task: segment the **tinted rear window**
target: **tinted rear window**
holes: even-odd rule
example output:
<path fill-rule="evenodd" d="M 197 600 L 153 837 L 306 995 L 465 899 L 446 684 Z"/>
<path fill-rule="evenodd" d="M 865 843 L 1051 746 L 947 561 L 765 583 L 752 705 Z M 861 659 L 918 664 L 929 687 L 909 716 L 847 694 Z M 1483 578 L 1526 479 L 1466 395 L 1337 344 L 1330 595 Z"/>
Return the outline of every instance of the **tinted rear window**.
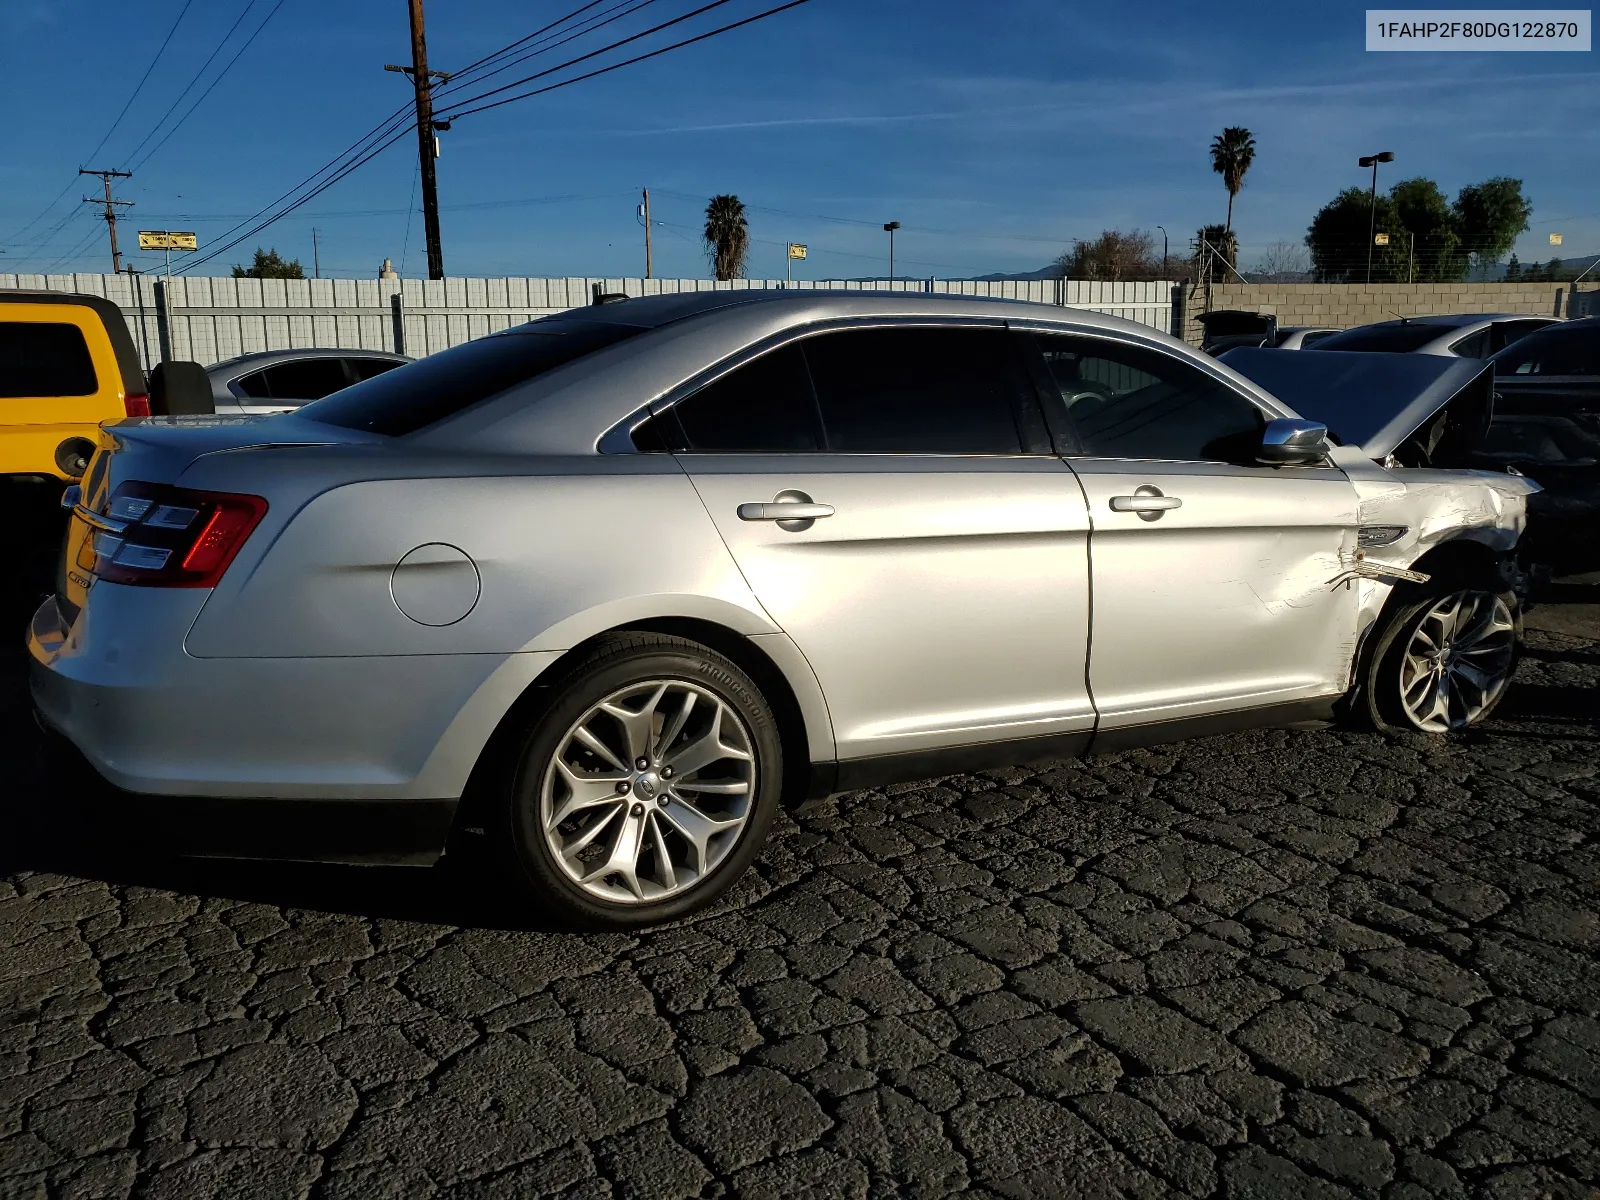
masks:
<path fill-rule="evenodd" d="M 1372 352 L 1410 352 L 1449 333 L 1449 329 L 1441 326 L 1421 324 L 1407 324 L 1360 327 L 1331 335 L 1316 343 L 1315 350 L 1367 351 Z"/>
<path fill-rule="evenodd" d="M 88 396 L 97 392 L 97 379 L 87 345 L 79 327 L 71 323 L 0 322 L 0 397 Z"/>
<path fill-rule="evenodd" d="M 523 382 L 644 331 L 643 327 L 573 321 L 541 321 L 514 331 L 480 338 L 364 381 L 299 409 L 299 415 L 327 424 L 395 436 L 411 433 L 443 420 Z"/>

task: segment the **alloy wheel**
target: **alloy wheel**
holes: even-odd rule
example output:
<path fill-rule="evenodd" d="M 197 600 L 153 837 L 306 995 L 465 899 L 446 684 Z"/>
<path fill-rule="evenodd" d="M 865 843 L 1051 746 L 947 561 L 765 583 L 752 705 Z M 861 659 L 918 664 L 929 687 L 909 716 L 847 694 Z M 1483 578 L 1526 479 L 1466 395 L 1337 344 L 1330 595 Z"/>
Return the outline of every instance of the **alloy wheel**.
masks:
<path fill-rule="evenodd" d="M 1502 597 L 1487 591 L 1463 590 L 1444 597 L 1428 609 L 1414 629 L 1401 660 L 1399 686 L 1402 707 L 1416 727 L 1427 732 L 1444 732 L 1467 727 L 1492 706 L 1509 683 L 1514 657 L 1516 633 L 1513 615 Z"/>
<path fill-rule="evenodd" d="M 593 704 L 568 728 L 544 773 L 540 794 L 540 825 L 559 870 L 591 895 L 613 903 L 640 904 L 667 900 L 708 879 L 732 850 L 749 820 L 757 786 L 757 763 L 752 734 L 736 710 L 711 690 L 686 680 L 656 679 L 626 685 Z"/>

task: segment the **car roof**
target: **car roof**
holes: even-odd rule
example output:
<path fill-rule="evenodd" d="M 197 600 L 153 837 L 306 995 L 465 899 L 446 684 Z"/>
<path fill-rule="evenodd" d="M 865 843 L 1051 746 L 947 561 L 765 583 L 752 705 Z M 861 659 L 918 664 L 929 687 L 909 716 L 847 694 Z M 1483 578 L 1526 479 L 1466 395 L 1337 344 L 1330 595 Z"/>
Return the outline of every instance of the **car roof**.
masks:
<path fill-rule="evenodd" d="M 212 364 L 206 368 L 208 373 L 224 370 L 254 369 L 287 361 L 331 357 L 350 357 L 375 358 L 404 363 L 414 361 L 407 356 L 388 351 L 347 348 L 301 348 L 253 352 L 241 355 Z"/>
<path fill-rule="evenodd" d="M 997 318 L 1039 316 L 1041 309 L 1061 309 L 1041 302 L 912 290 L 751 288 L 644 296 L 565 310 L 540 320 L 578 319 L 609 322 L 653 328 L 720 309 L 758 305 L 810 310 L 826 305 L 830 315 L 874 315 L 882 312 L 884 300 L 907 304 L 907 314 L 964 316 L 983 315 Z"/>
<path fill-rule="evenodd" d="M 1457 329 L 1476 324 L 1511 319 L 1538 320 L 1552 321 L 1557 319 L 1536 314 L 1500 313 L 1474 313 L 1470 314 L 1427 314 L 1407 318 L 1367 324 L 1359 328 L 1396 328 L 1409 325 L 1419 325 L 1438 326 L 1442 329 Z"/>
<path fill-rule="evenodd" d="M 141 394 L 146 388 L 145 374 L 126 321 L 117 305 L 107 298 L 90 294 L 18 289 L 0 289 L 0 303 L 57 304 L 86 307 L 95 312 L 109 338 L 122 380 L 125 394 Z"/>

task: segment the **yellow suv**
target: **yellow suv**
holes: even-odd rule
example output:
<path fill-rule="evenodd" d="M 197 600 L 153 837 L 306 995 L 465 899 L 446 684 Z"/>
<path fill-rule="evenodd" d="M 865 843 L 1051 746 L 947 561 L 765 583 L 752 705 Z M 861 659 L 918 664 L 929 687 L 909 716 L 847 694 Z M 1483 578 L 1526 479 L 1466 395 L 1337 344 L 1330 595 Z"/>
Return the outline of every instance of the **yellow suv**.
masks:
<path fill-rule="evenodd" d="M 144 374 L 127 325 L 117 305 L 106 299 L 86 294 L 0 290 L 0 476 L 73 480 L 80 477 L 96 447 L 100 423 L 151 414 Z"/>

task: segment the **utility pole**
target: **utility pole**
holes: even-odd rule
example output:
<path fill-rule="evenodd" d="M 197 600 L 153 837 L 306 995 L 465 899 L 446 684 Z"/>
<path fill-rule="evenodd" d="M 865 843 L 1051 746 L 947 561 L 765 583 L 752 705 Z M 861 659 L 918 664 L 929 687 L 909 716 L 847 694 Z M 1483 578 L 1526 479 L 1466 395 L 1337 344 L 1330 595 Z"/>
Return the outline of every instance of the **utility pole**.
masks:
<path fill-rule="evenodd" d="M 421 0 L 408 0 L 413 60 L 411 68 L 387 63 L 384 70 L 408 74 L 414 84 L 416 120 L 419 150 L 419 164 L 430 280 L 444 279 L 444 272 L 436 184 L 435 160 L 438 156 L 437 131 L 449 129 L 449 122 L 434 122 L 432 114 L 432 86 L 435 79 L 446 82 L 451 78 L 450 73 L 429 70 L 427 66 L 423 5 Z"/>
<path fill-rule="evenodd" d="M 653 265 L 652 258 L 652 240 L 650 199 L 647 187 L 643 192 L 643 215 L 645 230 L 646 278 L 651 278 Z"/>
<path fill-rule="evenodd" d="M 313 238 L 314 264 L 314 278 L 320 278 L 320 259 L 318 237 L 318 230 L 314 227 L 312 228 Z"/>
<path fill-rule="evenodd" d="M 114 273 L 121 273 L 120 252 L 118 248 L 116 230 L 117 215 L 116 208 L 120 206 L 132 206 L 133 201 L 113 200 L 111 190 L 111 179 L 116 178 L 131 178 L 131 172 L 108 170 L 98 170 L 80 169 L 79 175 L 95 175 L 101 177 L 104 185 L 104 199 L 86 197 L 82 200 L 86 203 L 104 204 L 104 217 L 108 225 Z"/>

